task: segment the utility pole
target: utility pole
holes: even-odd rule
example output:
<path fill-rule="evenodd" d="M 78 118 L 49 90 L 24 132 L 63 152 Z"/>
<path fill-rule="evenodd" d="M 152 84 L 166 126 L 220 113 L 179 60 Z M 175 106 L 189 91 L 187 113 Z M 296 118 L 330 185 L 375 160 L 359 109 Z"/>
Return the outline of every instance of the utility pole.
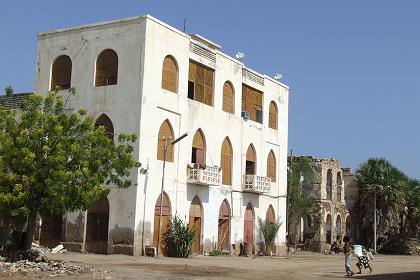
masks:
<path fill-rule="evenodd" d="M 158 242 L 156 250 L 157 255 L 159 255 L 161 239 L 162 225 L 162 212 L 163 200 L 164 182 L 165 172 L 166 160 L 166 156 L 168 145 L 173 145 L 177 143 L 187 136 L 188 136 L 188 132 L 182 135 L 176 139 L 169 143 L 170 138 L 166 138 L 166 137 L 163 138 L 164 144 L 163 164 L 162 177 L 161 189 L 160 200 L 159 221 L 158 238 Z"/>
<path fill-rule="evenodd" d="M 289 182 L 287 182 L 287 186 L 286 201 L 286 225 L 287 243 L 287 252 L 289 252 L 289 245 L 290 240 L 289 229 L 289 222 L 290 217 L 289 213 L 290 209 L 289 204 Z M 288 175 L 293 173 L 292 168 L 292 163 L 293 151 L 291 148 L 290 153 L 290 163 Z"/>

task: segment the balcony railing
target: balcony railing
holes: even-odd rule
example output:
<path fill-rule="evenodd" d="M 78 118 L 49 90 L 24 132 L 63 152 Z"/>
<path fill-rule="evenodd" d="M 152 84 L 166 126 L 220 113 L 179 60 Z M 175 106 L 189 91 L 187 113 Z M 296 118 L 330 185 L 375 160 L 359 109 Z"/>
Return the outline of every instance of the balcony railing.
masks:
<path fill-rule="evenodd" d="M 270 192 L 271 186 L 271 178 L 263 176 L 251 175 L 244 175 L 243 186 L 243 191 L 246 192 L 262 193 L 266 193 Z"/>
<path fill-rule="evenodd" d="M 214 166 L 209 166 L 197 164 L 193 163 L 194 164 L 188 164 L 187 169 L 187 182 L 190 183 L 204 185 L 221 185 L 222 172 L 220 167 Z"/>

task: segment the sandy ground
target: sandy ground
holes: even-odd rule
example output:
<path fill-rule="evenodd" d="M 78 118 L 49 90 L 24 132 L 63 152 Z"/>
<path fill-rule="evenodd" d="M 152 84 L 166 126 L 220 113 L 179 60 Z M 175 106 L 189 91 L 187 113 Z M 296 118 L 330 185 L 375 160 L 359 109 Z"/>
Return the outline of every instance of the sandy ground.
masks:
<path fill-rule="evenodd" d="M 190 259 L 178 259 L 161 257 L 157 258 L 137 257 L 118 255 L 106 255 L 80 254 L 74 253 L 62 255 L 49 255 L 49 259 L 62 260 L 67 260 L 79 265 L 91 265 L 97 269 L 105 271 L 111 271 L 104 279 L 157 279 L 161 280 L 178 279 L 250 279 L 255 280 L 264 279 L 344 279 L 344 255 L 325 255 L 301 252 L 298 256 L 294 254 L 281 258 L 259 257 L 255 258 L 251 257 L 224 256 L 214 257 L 197 256 Z M 420 280 L 420 256 L 395 256 L 379 255 L 371 263 L 374 270 L 370 275 L 367 270 L 363 270 L 361 275 L 354 275 L 354 279 L 381 280 Z M 20 275 L 16 274 L 10 275 L 0 274 L 0 279 L 22 280 L 39 279 L 53 279 L 45 274 Z M 53 277 L 57 279 L 101 279 L 90 275 L 78 275 L 74 276 Z M 353 267 L 356 262 L 353 260 Z"/>

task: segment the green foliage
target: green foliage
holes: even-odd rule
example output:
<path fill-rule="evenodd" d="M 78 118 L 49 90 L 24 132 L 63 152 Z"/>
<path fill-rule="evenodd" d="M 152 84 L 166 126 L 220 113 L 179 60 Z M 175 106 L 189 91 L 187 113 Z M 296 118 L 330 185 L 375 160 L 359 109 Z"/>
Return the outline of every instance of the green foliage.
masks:
<path fill-rule="evenodd" d="M 13 217 L 21 215 L 32 218 L 39 214 L 44 215 L 54 215 L 69 211 L 86 210 L 91 204 L 104 195 L 108 194 L 110 185 L 122 188 L 127 188 L 133 185 L 128 178 L 135 167 L 142 173 L 146 171 L 132 158 L 133 144 L 136 140 L 136 136 L 121 134 L 115 143 L 104 135 L 104 128 L 95 126 L 92 118 L 83 109 L 71 114 L 66 113 L 66 104 L 75 93 L 73 88 L 64 95 L 54 92 L 44 98 L 38 95 L 30 96 L 23 105 L 21 118 L 17 119 L 12 111 L 6 108 L 0 107 L 0 213 Z"/>
<path fill-rule="evenodd" d="M 216 248 L 209 252 L 209 256 L 218 256 L 222 255 L 222 251 Z"/>
<path fill-rule="evenodd" d="M 7 86 L 5 89 L 5 92 L 6 96 L 10 97 L 11 95 L 12 97 L 14 90 L 13 92 L 13 88 L 11 86 Z"/>
<path fill-rule="evenodd" d="M 397 238 L 407 236 L 415 237 L 416 231 L 419 225 L 420 195 L 420 185 L 418 180 L 411 179 L 388 161 L 382 158 L 370 158 L 366 162 L 362 163 L 356 173 L 356 177 L 360 187 L 360 200 L 359 204 L 361 224 L 361 234 L 362 242 L 368 246 L 373 243 L 374 199 L 376 193 L 378 220 L 377 234 L 378 238 L 378 249 L 380 250 L 387 247 L 389 242 Z"/>
<path fill-rule="evenodd" d="M 302 175 L 305 181 L 312 181 L 313 175 L 310 159 L 306 157 L 300 157 L 296 158 L 292 158 L 292 160 L 288 162 L 288 190 L 289 212 L 289 217 L 288 221 L 289 225 L 289 235 L 294 236 L 296 235 L 296 229 L 301 217 L 308 215 L 311 216 L 315 224 L 320 222 L 320 202 L 319 197 L 312 195 L 305 195 L 302 186 Z"/>
<path fill-rule="evenodd" d="M 172 257 L 176 257 L 187 258 L 191 254 L 192 250 L 192 246 L 195 236 L 195 231 L 191 228 L 183 221 L 177 216 L 173 216 L 170 220 L 167 230 L 163 237 L 164 245 L 163 251 L 166 256 Z"/>
<path fill-rule="evenodd" d="M 271 223 L 268 219 L 262 220 L 259 216 L 258 219 L 258 231 L 260 239 L 264 242 L 265 249 L 265 253 L 266 255 L 270 255 L 275 240 L 282 223 L 280 222 Z"/>

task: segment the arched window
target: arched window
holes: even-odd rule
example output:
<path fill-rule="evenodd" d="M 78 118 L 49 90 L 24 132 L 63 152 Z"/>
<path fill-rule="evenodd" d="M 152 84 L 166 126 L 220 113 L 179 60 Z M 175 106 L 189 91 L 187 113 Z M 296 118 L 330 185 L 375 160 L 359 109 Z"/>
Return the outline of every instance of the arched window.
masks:
<path fill-rule="evenodd" d="M 267 177 L 271 178 L 272 183 L 273 182 L 276 182 L 276 161 L 275 156 L 273 151 L 271 150 L 268 155 L 267 162 Z"/>
<path fill-rule="evenodd" d="M 266 215 L 266 219 L 269 223 L 274 224 L 275 222 L 275 212 L 273 207 L 270 203 L 270 205 L 267 210 Z"/>
<path fill-rule="evenodd" d="M 341 200 L 342 188 L 342 181 L 341 172 L 339 172 L 338 171 L 336 180 L 337 194 L 337 201 L 341 202 L 342 198 Z"/>
<path fill-rule="evenodd" d="M 60 55 L 54 62 L 52 66 L 52 73 L 51 77 L 50 90 L 63 89 L 69 89 L 71 85 L 72 62 L 69 56 L 65 55 Z"/>
<path fill-rule="evenodd" d="M 273 100 L 270 104 L 269 109 L 269 127 L 273 129 L 277 129 L 278 127 L 278 112 L 277 107 L 274 101 Z"/>
<path fill-rule="evenodd" d="M 232 147 L 228 137 L 226 137 L 223 142 L 222 144 L 221 153 L 221 159 L 222 179 L 222 184 L 227 185 L 232 185 L 232 160 L 233 156 Z"/>
<path fill-rule="evenodd" d="M 255 175 L 256 173 L 256 154 L 254 146 L 251 144 L 250 144 L 247 150 L 246 157 L 246 163 L 245 170 L 245 174 L 250 175 Z"/>
<path fill-rule="evenodd" d="M 192 151 L 191 162 L 204 165 L 205 163 L 206 146 L 205 139 L 203 133 L 200 128 L 198 129 L 195 134 L 193 140 L 192 147 Z"/>
<path fill-rule="evenodd" d="M 96 68 L 95 85 L 96 87 L 103 86 L 113 85 L 117 84 L 118 70 L 118 55 L 114 50 L 110 49 L 105 49 L 107 50 L 102 51 L 98 57 L 96 63 Z"/>
<path fill-rule="evenodd" d="M 234 114 L 234 90 L 232 85 L 230 82 L 226 81 L 224 84 L 223 89 L 223 111 L 233 114 Z"/>
<path fill-rule="evenodd" d="M 178 69 L 176 61 L 172 56 L 169 55 L 164 58 L 162 70 L 162 88 L 164 89 L 172 92 L 177 93 L 178 77 Z"/>
<path fill-rule="evenodd" d="M 332 170 L 330 169 L 328 169 L 327 173 L 326 188 L 327 194 L 327 198 L 328 200 L 332 200 Z"/>
<path fill-rule="evenodd" d="M 96 120 L 95 125 L 96 127 L 101 126 L 103 126 L 105 131 L 105 134 L 109 139 L 114 140 L 114 127 L 111 120 L 106 114 L 103 114 Z"/>
<path fill-rule="evenodd" d="M 169 121 L 170 120 L 165 120 L 160 127 L 158 135 L 157 150 L 157 159 L 163 161 L 164 159 L 164 148 L 166 140 L 167 142 L 167 147 L 166 156 L 165 160 L 168 162 L 173 162 L 174 156 L 174 152 L 173 145 L 169 144 L 174 140 L 174 136 L 172 127 Z M 170 139 L 168 140 L 165 139 Z"/>

